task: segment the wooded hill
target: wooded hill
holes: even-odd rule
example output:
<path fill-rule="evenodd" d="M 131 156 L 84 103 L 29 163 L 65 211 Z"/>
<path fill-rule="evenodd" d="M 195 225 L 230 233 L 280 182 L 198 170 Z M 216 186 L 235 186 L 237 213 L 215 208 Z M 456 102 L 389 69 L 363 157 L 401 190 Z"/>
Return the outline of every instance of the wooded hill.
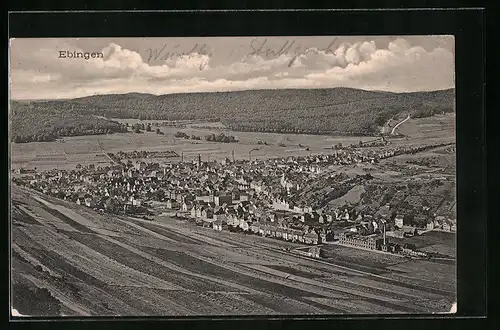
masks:
<path fill-rule="evenodd" d="M 81 119 L 96 120 L 91 115 L 103 116 L 109 118 L 133 118 L 143 120 L 196 120 L 219 121 L 235 131 L 250 131 L 315 134 L 350 135 L 371 135 L 378 132 L 380 127 L 389 119 L 403 117 L 410 113 L 414 117 L 424 117 L 439 113 L 454 111 L 455 89 L 429 92 L 397 93 L 370 91 L 346 88 L 334 88 L 332 89 L 297 89 L 263 90 L 205 93 L 195 93 L 156 95 L 137 93 L 99 95 L 67 100 L 30 102 L 31 106 L 22 108 L 25 116 L 31 117 L 67 114 L 82 116 Z M 16 123 L 22 129 L 19 134 L 28 134 L 26 117 L 13 115 L 13 121 L 22 121 L 23 125 Z M 113 130 L 114 124 L 101 119 L 103 124 Z"/>
<path fill-rule="evenodd" d="M 89 135 L 108 134 L 127 131 L 126 126 L 116 122 L 81 113 L 75 110 L 69 109 L 65 106 L 46 106 L 43 102 L 39 103 L 26 103 L 13 101 L 11 104 L 11 140 L 18 143 L 31 142 L 46 142 L 55 141 L 58 137 Z"/>

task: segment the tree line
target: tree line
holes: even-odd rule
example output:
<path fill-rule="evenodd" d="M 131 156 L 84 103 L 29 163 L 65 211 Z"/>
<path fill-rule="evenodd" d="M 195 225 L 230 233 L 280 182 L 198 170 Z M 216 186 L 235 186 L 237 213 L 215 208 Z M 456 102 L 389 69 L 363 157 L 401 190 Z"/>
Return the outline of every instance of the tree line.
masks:
<path fill-rule="evenodd" d="M 216 135 L 212 133 L 212 134 L 206 136 L 205 139 L 206 141 L 213 142 L 231 143 L 235 143 L 239 141 L 233 136 L 229 136 L 222 133 Z"/>
<path fill-rule="evenodd" d="M 13 121 L 18 141 L 52 140 L 60 136 L 82 134 L 106 134 L 123 131 L 123 126 L 115 121 L 94 117 L 101 116 L 108 118 L 133 118 L 141 120 L 194 121 L 220 121 L 227 127 L 236 131 L 244 131 L 309 134 L 358 135 L 373 135 L 390 119 L 403 113 L 410 114 L 415 118 L 454 111 L 454 90 L 400 94 L 384 92 L 373 92 L 344 88 L 332 89 L 244 91 L 240 92 L 173 94 L 157 96 L 140 94 L 108 95 L 92 96 L 78 99 L 38 102 L 14 106 Z M 133 130 L 138 133 L 142 131 L 152 131 L 156 123 L 142 124 L 140 127 L 135 126 Z M 53 130 L 56 129 L 74 129 L 66 133 Z M 65 116 L 67 121 L 62 125 L 57 125 Z M 80 124 L 89 124 L 84 128 L 79 128 Z"/>

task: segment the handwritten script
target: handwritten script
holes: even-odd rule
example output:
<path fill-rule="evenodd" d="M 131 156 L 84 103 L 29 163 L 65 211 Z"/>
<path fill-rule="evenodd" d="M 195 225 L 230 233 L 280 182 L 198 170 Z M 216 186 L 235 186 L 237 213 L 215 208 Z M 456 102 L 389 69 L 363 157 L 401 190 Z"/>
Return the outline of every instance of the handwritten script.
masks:
<path fill-rule="evenodd" d="M 292 55 L 287 67 L 291 67 L 299 56 L 311 53 L 316 53 L 323 52 L 327 54 L 333 54 L 337 38 L 335 38 L 325 47 L 310 47 L 306 48 L 295 40 L 286 40 L 277 45 L 270 45 L 267 39 L 254 39 L 248 44 L 234 48 L 223 56 L 228 60 L 236 58 L 241 61 L 245 62 L 252 58 L 257 56 L 268 60 L 279 57 L 283 55 Z M 180 50 L 181 44 L 170 46 L 165 44 L 158 48 L 152 48 L 146 49 L 147 53 L 146 59 L 148 63 L 155 61 L 159 61 L 174 60 L 182 58 L 198 58 L 202 59 L 199 65 L 199 69 L 202 70 L 207 66 L 210 59 L 214 54 L 208 44 L 197 44 L 188 48 L 184 51 Z"/>
<path fill-rule="evenodd" d="M 291 67 L 298 57 L 302 55 L 306 55 L 309 53 L 316 53 L 323 52 L 328 54 L 332 54 L 335 52 L 332 49 L 336 43 L 337 39 L 338 38 L 334 38 L 327 46 L 323 48 L 319 48 L 313 47 L 306 48 L 299 44 L 294 40 L 287 40 L 281 45 L 277 47 L 273 46 L 268 46 L 268 39 L 259 40 L 255 39 L 250 43 L 251 51 L 244 57 L 243 61 L 248 58 L 255 56 L 259 56 L 268 59 L 276 58 L 286 54 L 292 55 L 292 57 L 288 64 L 288 67 Z"/>
<path fill-rule="evenodd" d="M 203 58 L 202 62 L 199 65 L 199 69 L 202 70 L 205 68 L 212 53 L 209 49 L 208 44 L 195 44 L 193 47 L 186 51 L 178 51 L 180 44 L 174 45 L 170 51 L 168 45 L 164 44 L 161 48 L 150 48 L 146 50 L 150 53 L 147 58 L 147 62 L 149 63 L 154 60 L 155 61 L 159 61 L 174 60 L 185 57 L 192 58 Z"/>

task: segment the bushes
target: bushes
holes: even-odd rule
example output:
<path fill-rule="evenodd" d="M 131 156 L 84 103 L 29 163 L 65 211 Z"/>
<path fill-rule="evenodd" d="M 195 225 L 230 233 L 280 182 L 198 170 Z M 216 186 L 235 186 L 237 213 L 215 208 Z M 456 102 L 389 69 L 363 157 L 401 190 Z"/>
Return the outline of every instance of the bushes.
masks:
<path fill-rule="evenodd" d="M 236 140 L 234 136 L 226 136 L 225 134 L 221 133 L 218 135 L 212 134 L 205 137 L 206 141 L 213 142 L 231 143 L 235 143 L 239 141 L 237 140 Z"/>
<path fill-rule="evenodd" d="M 190 136 L 187 134 L 183 132 L 178 132 L 173 136 L 176 138 L 190 139 L 195 140 L 200 140 L 202 139 L 198 136 L 194 135 L 194 134 Z"/>
<path fill-rule="evenodd" d="M 175 132 L 177 133 L 173 136 L 176 138 L 183 138 L 188 139 L 189 137 L 186 133 L 182 132 Z"/>

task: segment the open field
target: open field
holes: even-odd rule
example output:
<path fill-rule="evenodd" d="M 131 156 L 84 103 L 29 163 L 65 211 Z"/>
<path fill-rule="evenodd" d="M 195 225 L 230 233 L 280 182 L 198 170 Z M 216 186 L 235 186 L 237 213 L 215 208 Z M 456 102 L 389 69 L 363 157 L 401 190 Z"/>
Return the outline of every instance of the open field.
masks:
<path fill-rule="evenodd" d="M 165 217 L 157 217 L 155 222 L 143 220 L 99 215 L 87 209 L 13 186 L 12 245 L 13 307 L 24 315 L 157 315 L 168 316 L 191 315 L 227 315 L 379 313 L 428 313 L 448 311 L 455 298 L 453 266 L 398 258 L 394 260 L 384 255 L 382 257 L 352 249 L 336 247 L 329 259 L 320 260 L 299 256 L 287 251 L 300 245 L 256 236 L 215 231 Z M 29 291 L 44 287 L 50 294 L 33 296 L 45 309 L 41 311 L 23 303 Z M 432 283 L 428 282 L 430 272 L 435 274 Z"/>
<path fill-rule="evenodd" d="M 433 138 L 446 137 L 450 136 L 450 132 L 452 132 L 452 137 L 455 138 L 455 113 L 448 113 L 446 114 L 441 114 L 423 118 L 411 118 L 396 129 L 398 133 L 418 138 Z"/>
<path fill-rule="evenodd" d="M 336 244 L 334 245 L 326 245 L 323 247 L 327 259 L 331 259 L 338 263 L 342 262 L 345 265 L 357 265 L 358 268 L 373 272 L 383 272 L 386 267 L 408 261 L 398 256 L 388 254 L 376 253 L 367 250 L 357 249 Z"/>
<path fill-rule="evenodd" d="M 452 258 L 456 258 L 456 250 L 455 246 L 456 234 L 447 232 L 437 231 L 430 231 L 421 235 L 408 238 L 402 239 L 391 237 L 390 242 L 401 243 L 415 244 L 416 249 L 427 252 L 433 252 L 445 256 Z"/>
<path fill-rule="evenodd" d="M 48 169 L 58 167 L 72 169 L 78 164 L 94 164 L 104 166 L 112 162 L 104 153 L 111 152 L 140 150 L 159 151 L 174 151 L 179 155 L 184 154 L 184 160 L 195 160 L 200 153 L 203 160 L 231 158 L 233 150 L 235 159 L 249 159 L 249 151 L 255 148 L 260 149 L 252 151 L 251 157 L 260 159 L 328 153 L 333 152 L 327 149 L 338 143 L 345 145 L 356 144 L 360 141 L 366 142 L 373 141 L 377 137 L 365 137 L 292 134 L 223 131 L 227 135 L 233 135 L 240 142 L 236 143 L 228 143 L 206 142 L 204 136 L 214 133 L 218 134 L 219 130 L 211 129 L 160 127 L 165 135 L 159 135 L 154 132 L 144 132 L 140 134 L 130 133 L 117 133 L 110 135 L 99 135 L 72 137 L 66 137 L 54 142 L 11 143 L 11 163 L 13 168 L 18 167 Z M 391 145 L 410 145 L 414 146 L 455 141 L 454 114 L 448 114 L 420 119 L 410 119 L 398 128 L 402 133 L 407 134 L 409 138 L 389 138 Z M 453 154 L 444 154 L 438 149 L 433 155 L 442 160 L 438 163 L 449 164 L 454 163 Z M 190 135 L 200 136 L 201 140 L 180 139 L 173 136 L 180 131 Z M 165 161 L 179 161 L 181 157 L 165 159 Z M 436 127 L 432 133 L 427 132 L 429 126 Z M 268 145 L 258 144 L 258 141 L 267 142 Z M 413 159 L 406 157 L 404 161 Z"/>
<path fill-rule="evenodd" d="M 203 137 L 218 131 L 201 129 L 190 129 L 160 128 L 166 134 L 160 135 L 153 132 L 145 132 L 141 134 L 127 133 L 118 133 L 110 135 L 71 137 L 67 137 L 58 142 L 37 142 L 17 144 L 12 144 L 11 158 L 13 167 L 22 166 L 27 168 L 35 166 L 39 168 L 74 167 L 79 163 L 86 164 L 105 162 L 109 164 L 110 160 L 102 157 L 104 152 L 132 151 L 137 150 L 160 151 L 174 151 L 181 156 L 183 152 L 185 161 L 197 159 L 200 153 L 203 160 L 231 158 L 233 150 L 235 159 L 248 159 L 250 150 L 256 148 L 260 149 L 252 152 L 251 157 L 261 159 L 294 156 L 306 156 L 312 154 L 330 152 L 332 150 L 324 150 L 340 142 L 344 144 L 358 143 L 360 139 L 364 141 L 373 138 L 367 137 L 337 137 L 312 135 L 236 132 L 225 132 L 226 135 L 234 135 L 239 143 L 229 143 L 207 142 Z M 201 140 L 191 140 L 175 138 L 174 136 L 179 130 L 189 135 L 202 136 Z M 257 141 L 267 141 L 269 145 L 257 145 Z M 167 161 L 179 161 L 181 157 L 165 159 Z M 280 143 L 284 143 L 285 147 L 279 147 Z M 310 151 L 305 150 L 305 146 L 309 147 Z"/>

